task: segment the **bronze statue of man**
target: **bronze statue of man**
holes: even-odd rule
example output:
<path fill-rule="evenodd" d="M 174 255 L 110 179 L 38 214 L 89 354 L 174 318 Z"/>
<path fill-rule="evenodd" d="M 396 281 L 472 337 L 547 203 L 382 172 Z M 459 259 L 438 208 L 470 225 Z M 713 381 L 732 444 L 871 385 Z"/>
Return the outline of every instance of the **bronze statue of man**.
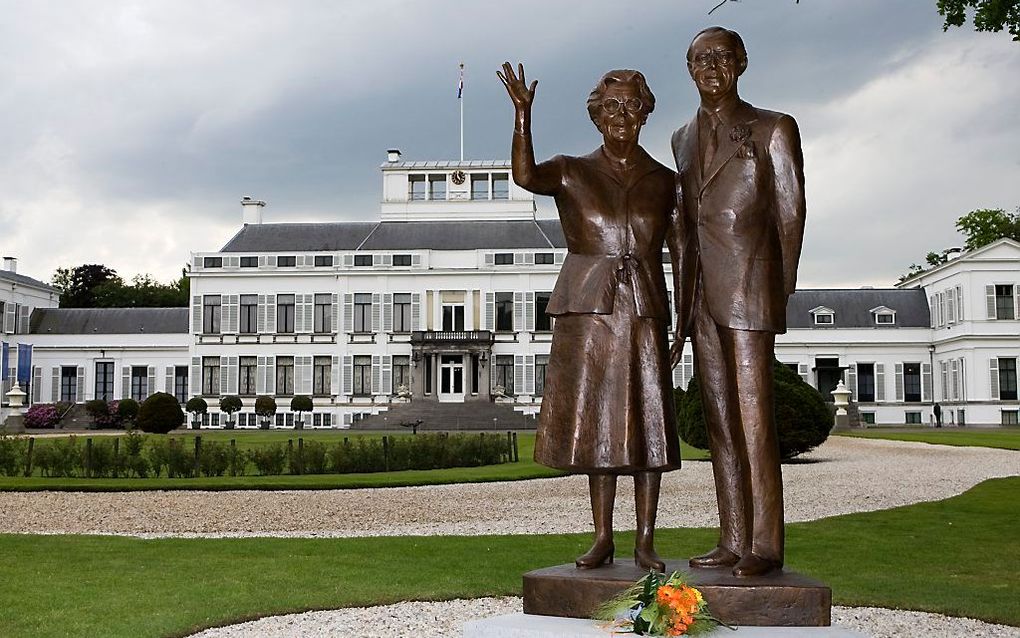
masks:
<path fill-rule="evenodd" d="M 612 521 L 618 474 L 634 475 L 637 525 L 634 561 L 642 568 L 664 571 L 664 563 L 655 551 L 653 538 L 662 472 L 680 467 L 680 453 L 672 395 L 667 324 L 670 312 L 662 265 L 664 241 L 675 251 L 676 208 L 675 173 L 650 157 L 638 143 L 640 131 L 656 102 L 641 72 L 621 69 L 608 72 L 599 81 L 587 100 L 588 115 L 602 135 L 602 144 L 592 153 L 579 157 L 559 155 L 540 163 L 535 162 L 530 122 L 537 81 L 527 85 L 522 64 L 516 72 L 508 62 L 498 74 L 515 106 L 515 126 L 512 143 L 512 171 L 515 182 L 525 189 L 555 198 L 568 250 L 546 311 L 556 317 L 535 446 L 535 460 L 547 466 L 588 475 L 596 542 L 589 551 L 575 560 L 577 568 L 595 568 L 614 561 Z"/>
<path fill-rule="evenodd" d="M 692 337 L 711 452 L 721 529 L 718 547 L 689 561 L 693 567 L 731 567 L 736 576 L 757 576 L 781 569 L 784 559 L 784 514 L 779 449 L 774 416 L 773 363 L 775 335 L 785 333 L 787 298 L 794 292 L 805 218 L 803 163 L 798 128 L 791 116 L 754 107 L 739 98 L 736 83 L 747 66 L 747 54 L 739 34 L 717 26 L 697 33 L 687 52 L 687 67 L 702 99 L 694 119 L 674 133 L 671 141 L 678 171 L 679 229 L 682 245 L 673 264 L 683 277 L 678 296 L 678 335 L 673 351 L 674 364 L 687 333 Z"/>

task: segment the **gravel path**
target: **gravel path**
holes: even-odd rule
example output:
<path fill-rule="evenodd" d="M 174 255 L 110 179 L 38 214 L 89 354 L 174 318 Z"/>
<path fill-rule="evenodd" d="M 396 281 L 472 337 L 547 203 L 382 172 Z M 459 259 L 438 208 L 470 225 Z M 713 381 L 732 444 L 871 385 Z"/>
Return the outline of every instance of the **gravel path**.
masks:
<path fill-rule="evenodd" d="M 585 477 L 570 477 L 514 482 L 354 490 L 193 492 L 189 491 L 101 493 L 44 492 L 24 493 L 0 492 L 0 533 L 75 533 L 196 537 L 295 536 L 345 537 L 387 535 L 458 535 L 584 532 L 592 529 Z M 953 496 L 988 478 L 1020 474 L 1020 453 L 1013 451 L 852 438 L 836 436 L 798 462 L 783 466 L 787 521 L 802 521 L 861 511 L 870 511 Z M 681 470 L 664 475 L 658 525 L 662 527 L 716 526 L 717 519 L 711 468 L 708 462 L 687 462 Z M 620 529 L 635 525 L 631 480 L 623 478 L 618 495 L 616 517 Z"/>
<path fill-rule="evenodd" d="M 521 598 L 485 598 L 473 600 L 458 600 L 438 603 L 408 602 L 389 606 L 314 612 L 267 618 L 228 627 L 213 629 L 194 634 L 193 638 L 321 638 L 336 636 L 364 638 L 452 638 L 460 636 L 460 628 L 467 621 L 498 615 L 522 612 Z M 977 620 L 954 618 L 933 614 L 869 608 L 833 607 L 833 623 L 875 638 L 953 638 L 963 636 L 971 638 L 1020 638 L 1020 628 L 989 624 Z"/>

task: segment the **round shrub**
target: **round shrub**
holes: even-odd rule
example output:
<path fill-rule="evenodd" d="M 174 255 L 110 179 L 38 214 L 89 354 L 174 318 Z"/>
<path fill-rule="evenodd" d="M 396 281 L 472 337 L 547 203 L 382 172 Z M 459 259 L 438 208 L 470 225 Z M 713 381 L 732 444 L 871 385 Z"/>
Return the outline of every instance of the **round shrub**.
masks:
<path fill-rule="evenodd" d="M 208 405 L 204 398 L 195 396 L 188 400 L 184 409 L 189 413 L 196 414 L 206 414 L 208 410 Z"/>
<path fill-rule="evenodd" d="M 810 450 L 825 441 L 833 425 L 833 415 L 820 393 L 801 379 L 799 375 L 778 361 L 773 362 L 773 372 L 775 387 L 775 415 L 781 458 L 788 459 Z M 698 377 L 696 373 L 689 384 L 686 392 L 680 389 L 675 390 L 677 421 L 680 437 L 691 446 L 700 449 L 709 449 L 707 432 L 701 400 Z"/>
<path fill-rule="evenodd" d="M 219 402 L 219 407 L 221 412 L 228 416 L 224 425 L 228 429 L 232 429 L 234 425 L 232 417 L 233 414 L 240 411 L 243 407 L 242 400 L 237 396 L 229 395 L 221 398 Z"/>
<path fill-rule="evenodd" d="M 185 416 L 176 398 L 168 393 L 158 392 L 148 397 L 141 405 L 138 415 L 138 426 L 142 431 L 152 433 L 166 433 L 175 429 L 184 423 Z"/>
<path fill-rule="evenodd" d="M 291 411 L 297 413 L 297 417 L 295 420 L 295 429 L 303 429 L 303 422 L 302 413 L 307 413 L 313 411 L 313 402 L 310 396 L 297 395 L 292 398 L 290 405 Z"/>
<path fill-rule="evenodd" d="M 136 400 L 129 398 L 120 401 L 117 407 L 117 413 L 121 421 L 132 421 L 137 418 L 140 405 Z"/>
<path fill-rule="evenodd" d="M 271 396 L 258 396 L 255 401 L 254 408 L 254 412 L 261 420 L 266 421 L 274 416 L 277 411 L 277 405 L 275 399 Z"/>

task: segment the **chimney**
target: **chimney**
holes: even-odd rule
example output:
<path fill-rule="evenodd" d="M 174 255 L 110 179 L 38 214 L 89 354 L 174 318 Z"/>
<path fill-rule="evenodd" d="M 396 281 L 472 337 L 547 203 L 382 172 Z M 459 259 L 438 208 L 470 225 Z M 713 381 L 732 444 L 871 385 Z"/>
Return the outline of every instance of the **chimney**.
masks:
<path fill-rule="evenodd" d="M 241 198 L 242 214 L 242 218 L 243 224 L 247 225 L 251 224 L 256 225 L 261 224 L 263 220 L 262 213 L 262 209 L 266 206 L 266 202 L 261 200 L 256 200 L 249 196 L 245 196 Z"/>
<path fill-rule="evenodd" d="M 964 253 L 964 249 L 961 247 L 951 247 L 944 250 L 943 253 L 948 261 L 950 261 L 959 258 Z"/>
<path fill-rule="evenodd" d="M 5 256 L 3 259 L 3 270 L 13 273 L 17 273 L 17 260 L 15 257 Z"/>
<path fill-rule="evenodd" d="M 387 152 L 387 162 L 392 163 L 399 162 L 401 158 L 401 151 L 398 149 L 388 149 Z"/>

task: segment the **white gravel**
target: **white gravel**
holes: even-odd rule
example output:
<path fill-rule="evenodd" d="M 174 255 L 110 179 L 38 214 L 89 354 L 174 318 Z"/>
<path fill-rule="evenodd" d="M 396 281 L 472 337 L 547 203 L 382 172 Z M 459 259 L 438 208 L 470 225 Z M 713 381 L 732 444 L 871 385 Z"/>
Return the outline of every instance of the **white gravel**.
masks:
<path fill-rule="evenodd" d="M 346 537 L 392 535 L 459 535 L 564 533 L 592 531 L 585 476 L 571 476 L 562 478 L 512 482 L 379 489 L 205 492 L 185 491 L 99 493 L 54 492 L 0 493 L 0 533 L 68 534 L 73 533 L 132 535 L 142 537 L 235 537 L 258 536 Z M 1013 451 L 848 438 L 836 436 L 798 462 L 783 467 L 787 522 L 802 521 L 849 513 L 883 509 L 955 496 L 987 478 L 1020 475 L 1020 453 Z M 663 478 L 658 527 L 704 527 L 718 524 L 710 463 L 692 461 Z M 634 529 L 632 481 L 623 478 L 617 500 L 616 528 Z"/>
<path fill-rule="evenodd" d="M 193 638 L 320 638 L 342 636 L 346 638 L 455 638 L 460 636 L 460 628 L 465 622 L 492 616 L 522 612 L 521 598 L 484 598 L 473 600 L 457 600 L 437 603 L 410 602 L 387 606 L 312 612 L 267 618 L 227 627 L 208 630 L 194 634 Z M 966 636 L 970 638 L 1020 638 L 1020 628 L 989 624 L 979 621 L 918 612 L 867 608 L 833 607 L 833 623 L 875 638 L 952 638 Z"/>

